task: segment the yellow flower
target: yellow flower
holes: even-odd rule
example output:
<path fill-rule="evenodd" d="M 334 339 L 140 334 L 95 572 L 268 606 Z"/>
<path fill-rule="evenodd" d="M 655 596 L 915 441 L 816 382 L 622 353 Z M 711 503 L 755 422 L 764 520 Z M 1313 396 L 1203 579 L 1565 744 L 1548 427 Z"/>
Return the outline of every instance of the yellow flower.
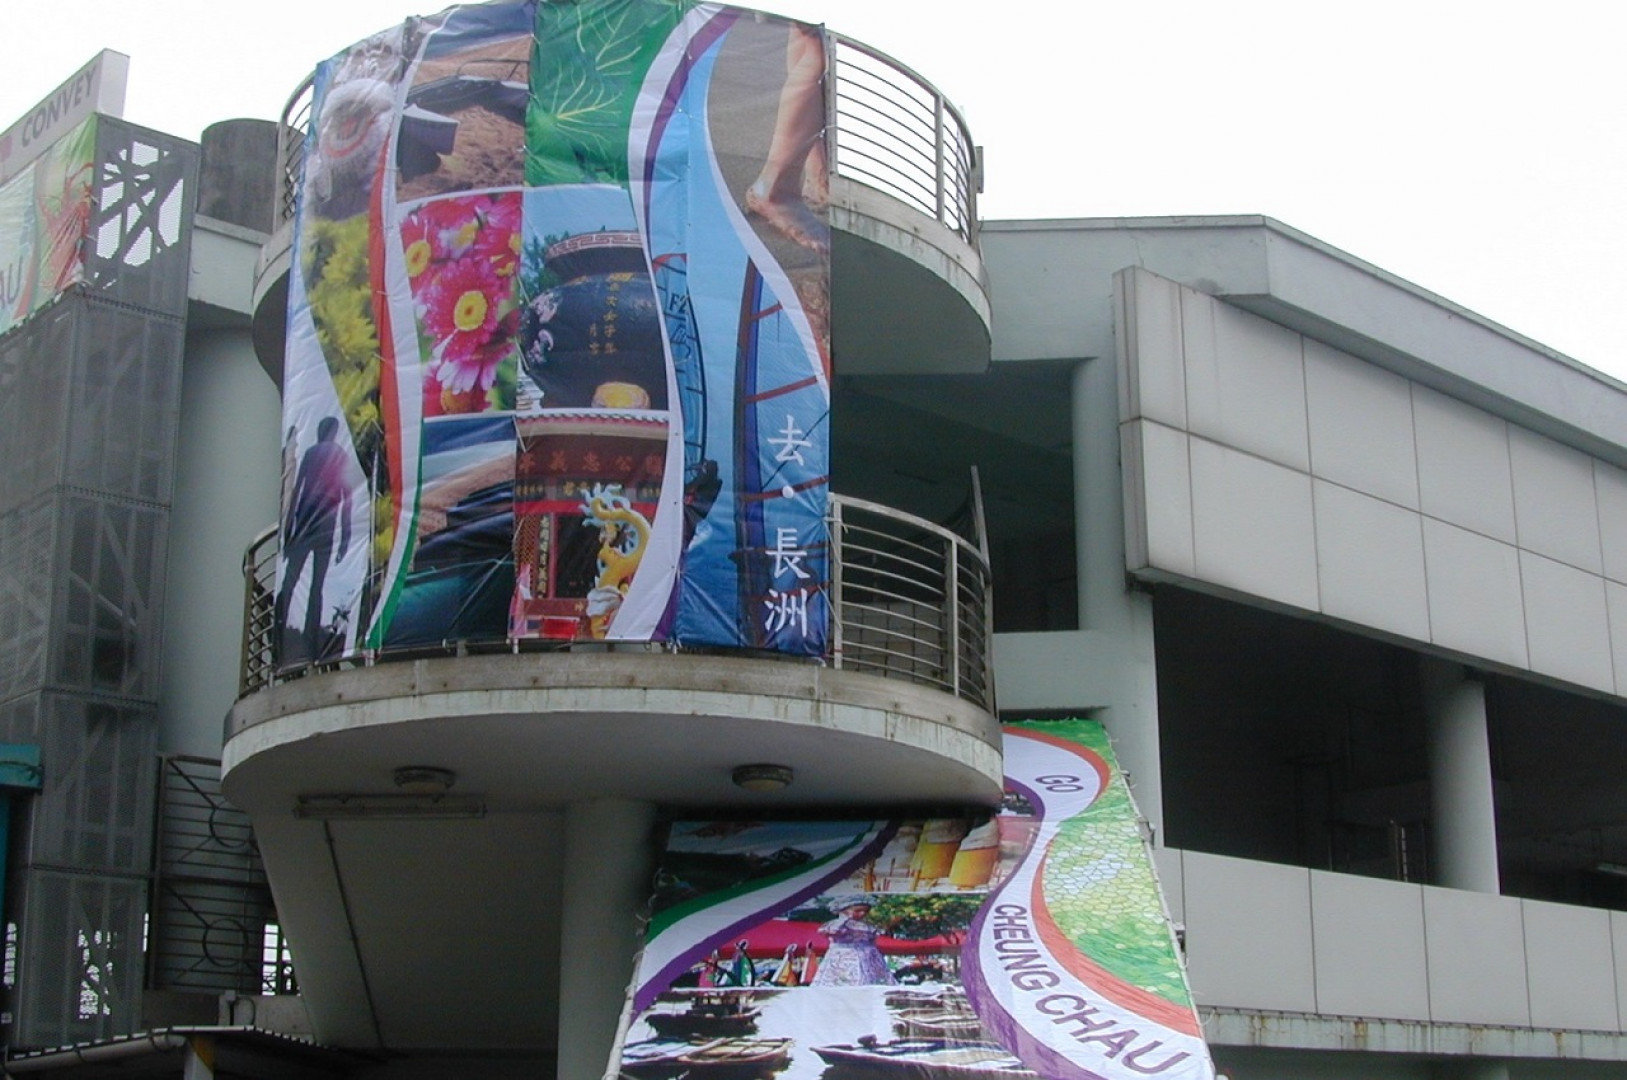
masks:
<path fill-rule="evenodd" d="M 454 324 L 460 331 L 471 332 L 481 328 L 486 318 L 489 302 L 483 291 L 477 290 L 468 290 L 459 296 L 454 306 L 453 317 Z"/>
<path fill-rule="evenodd" d="M 416 277 L 426 269 L 431 261 L 433 252 L 428 240 L 420 239 L 415 241 L 407 247 L 405 254 L 407 269 L 409 276 Z"/>

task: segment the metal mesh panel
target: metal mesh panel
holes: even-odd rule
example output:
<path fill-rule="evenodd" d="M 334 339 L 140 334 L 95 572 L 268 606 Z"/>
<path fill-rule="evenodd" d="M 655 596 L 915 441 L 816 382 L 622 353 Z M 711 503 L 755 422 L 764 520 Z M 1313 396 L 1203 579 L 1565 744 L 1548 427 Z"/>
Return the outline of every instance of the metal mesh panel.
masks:
<path fill-rule="evenodd" d="M 0 472 L 0 514 L 59 483 L 62 451 L 66 428 L 66 387 L 79 302 L 71 297 L 65 297 L 0 339 L 0 460 L 7 464 Z"/>
<path fill-rule="evenodd" d="M 175 990 L 262 992 L 263 956 L 267 924 L 276 922 L 273 904 L 247 816 L 227 803 L 219 791 L 219 762 L 171 755 L 160 762 L 158 837 L 154 875 L 149 984 Z"/>
<path fill-rule="evenodd" d="M 86 269 L 90 288 L 101 297 L 160 312 L 183 316 L 187 299 L 191 213 L 198 158 L 198 147 L 185 141 L 103 117 L 98 122 L 97 170 Z"/>
<path fill-rule="evenodd" d="M 54 558 L 58 500 L 50 495 L 0 514 L 0 701 L 42 689 L 47 677 L 54 607 L 53 587 L 58 578 Z"/>
<path fill-rule="evenodd" d="M 22 918 L 19 925 L 14 1044 L 27 1047 L 53 1046 L 102 1039 L 137 1029 L 142 977 L 142 938 L 147 884 L 145 880 L 34 870 L 20 876 Z"/>
<path fill-rule="evenodd" d="M 57 631 L 58 656 L 53 684 L 151 700 L 158 692 L 158 634 L 168 513 L 154 508 L 75 497 L 63 499 L 61 574 L 66 595 L 63 620 Z"/>
<path fill-rule="evenodd" d="M 180 378 L 184 346 L 183 323 L 97 302 L 82 304 L 69 396 L 70 426 L 64 484 L 147 501 L 167 503 L 171 496 Z"/>
<path fill-rule="evenodd" d="M 58 695 L 46 696 L 47 716 L 41 742 L 46 792 L 36 801 L 32 861 L 145 874 L 150 863 L 157 726 L 154 711 L 146 707 L 120 707 Z"/>
<path fill-rule="evenodd" d="M 40 745 L 44 788 L 26 803 L 27 813 L 17 832 L 24 841 L 22 860 L 30 867 L 44 866 L 145 875 L 151 862 L 157 724 L 154 709 L 146 706 L 117 706 L 72 695 L 43 693 L 16 700 L 0 709 L 0 733 L 6 741 Z"/>

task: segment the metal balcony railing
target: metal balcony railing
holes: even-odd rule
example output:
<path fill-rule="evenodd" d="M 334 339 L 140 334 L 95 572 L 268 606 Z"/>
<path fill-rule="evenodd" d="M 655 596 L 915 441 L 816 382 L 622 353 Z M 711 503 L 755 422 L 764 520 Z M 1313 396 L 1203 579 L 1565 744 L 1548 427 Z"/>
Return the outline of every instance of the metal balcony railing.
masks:
<path fill-rule="evenodd" d="M 830 167 L 833 175 L 868 185 L 939 221 L 969 243 L 975 243 L 978 224 L 976 201 L 982 186 L 980 153 L 962 116 L 934 86 L 904 65 L 878 51 L 832 33 L 830 67 L 835 76 L 827 80 L 831 98 Z"/>
<path fill-rule="evenodd" d="M 828 654 L 822 660 L 834 669 L 862 671 L 936 687 L 994 713 L 995 707 L 989 655 L 992 627 L 991 574 L 985 548 L 941 525 L 865 500 L 833 495 L 830 499 L 830 599 L 833 616 Z M 386 649 L 285 673 L 276 667 L 274 612 L 278 533 L 270 527 L 252 542 L 244 556 L 245 608 L 241 694 L 246 695 L 311 672 L 423 657 L 421 646 L 394 655 Z M 448 655 L 475 646 L 513 651 L 569 649 L 573 643 L 517 638 L 506 642 L 444 642 Z"/>
<path fill-rule="evenodd" d="M 273 231 L 282 226 L 293 222 L 296 212 L 298 190 L 302 179 L 306 132 L 309 124 L 314 92 L 314 77 L 307 76 L 288 99 L 282 114 L 278 135 L 277 158 L 279 171 L 274 212 Z"/>
<path fill-rule="evenodd" d="M 867 46 L 831 33 L 827 87 L 829 114 L 835 119 L 827 135 L 828 162 L 833 175 L 870 186 L 933 218 L 970 243 L 975 243 L 978 224 L 976 201 L 982 184 L 980 153 L 961 114 L 931 84 L 904 65 Z M 278 159 L 280 170 L 274 228 L 293 222 L 302 170 L 306 131 L 311 113 L 314 83 L 308 76 L 286 102 L 279 131 Z"/>

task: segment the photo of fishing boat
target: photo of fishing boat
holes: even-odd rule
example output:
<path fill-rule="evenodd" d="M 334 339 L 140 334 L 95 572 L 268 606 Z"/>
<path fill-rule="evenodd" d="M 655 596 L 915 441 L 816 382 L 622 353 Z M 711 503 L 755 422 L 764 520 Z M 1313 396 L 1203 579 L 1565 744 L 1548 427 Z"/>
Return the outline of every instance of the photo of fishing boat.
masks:
<path fill-rule="evenodd" d="M 925 1008 L 901 1010 L 894 1015 L 893 1030 L 900 1038 L 915 1038 L 938 1039 L 962 1042 L 968 1041 L 975 1042 L 983 1039 L 983 1027 L 977 1016 L 968 1009 Z"/>
<path fill-rule="evenodd" d="M 659 1036 L 674 1038 L 687 1038 L 709 1036 L 741 1036 L 755 1033 L 762 1009 L 753 1003 L 753 995 L 749 992 L 721 990 L 707 991 L 684 995 L 686 1007 L 679 1009 L 654 1009 L 642 1017 Z"/>
<path fill-rule="evenodd" d="M 1023 1066 L 1018 1059 L 1002 1047 L 986 1042 L 967 1043 L 941 1039 L 910 1038 L 883 1042 L 871 1037 L 861 1037 L 856 1043 L 813 1047 L 813 1052 L 830 1067 L 825 1074 L 828 1079 L 836 1072 L 858 1076 L 905 1076 L 938 1080 L 987 1080 L 997 1077 L 1019 1080 L 1037 1080 L 1037 1074 Z"/>
<path fill-rule="evenodd" d="M 759 1080 L 783 1069 L 789 1064 L 792 1040 L 788 1038 L 764 1038 L 735 1037 L 695 1040 L 655 1039 L 629 1044 L 622 1049 L 621 1073 L 639 1080 L 650 1078 L 655 1080 L 686 1075 L 695 1080 Z"/>

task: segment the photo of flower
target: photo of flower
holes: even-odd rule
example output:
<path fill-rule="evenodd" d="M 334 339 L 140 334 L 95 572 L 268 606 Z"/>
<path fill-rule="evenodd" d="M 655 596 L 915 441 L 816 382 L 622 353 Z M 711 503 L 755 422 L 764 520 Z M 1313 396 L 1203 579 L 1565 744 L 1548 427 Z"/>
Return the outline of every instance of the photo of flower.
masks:
<path fill-rule="evenodd" d="M 516 276 L 521 238 L 521 197 L 519 192 L 497 192 L 428 201 L 407 214 L 401 224 L 401 240 L 425 369 L 423 388 L 425 417 L 513 409 L 520 307 Z"/>

